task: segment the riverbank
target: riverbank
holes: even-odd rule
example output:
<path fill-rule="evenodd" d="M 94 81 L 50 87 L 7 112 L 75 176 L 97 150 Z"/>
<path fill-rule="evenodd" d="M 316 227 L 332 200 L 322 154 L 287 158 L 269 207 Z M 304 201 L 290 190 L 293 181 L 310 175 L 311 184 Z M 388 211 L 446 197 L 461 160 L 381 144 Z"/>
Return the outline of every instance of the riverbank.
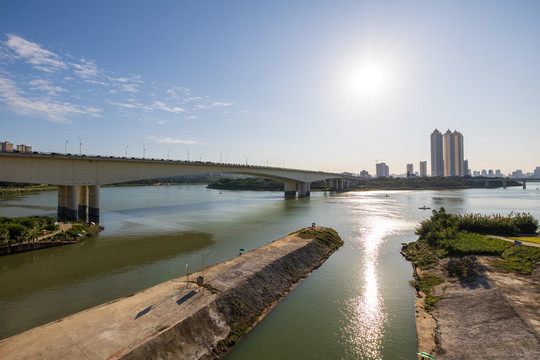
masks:
<path fill-rule="evenodd" d="M 71 358 L 106 359 L 168 358 L 199 359 L 222 358 L 271 308 L 289 292 L 292 287 L 321 265 L 343 242 L 332 229 L 308 228 L 195 274 L 171 280 L 130 296 L 110 302 L 0 341 L 0 358 L 5 359 L 35 358 L 46 359 Z M 195 281 L 199 276 L 203 277 L 204 287 L 199 287 Z"/>
<path fill-rule="evenodd" d="M 521 358 L 540 358 L 540 315 L 538 311 L 540 300 L 540 267 L 530 275 L 525 275 L 501 272 L 493 265 L 497 257 L 489 256 L 471 256 L 469 257 L 452 257 L 441 260 L 439 264 L 429 270 L 430 274 L 438 275 L 445 282 L 433 288 L 432 295 L 440 298 L 432 312 L 428 313 L 425 309 L 426 294 L 420 292 L 415 298 L 416 320 L 418 343 L 418 351 L 430 353 L 440 360 L 448 360 L 469 358 L 506 359 L 514 358 L 518 353 Z M 468 267 L 468 275 L 464 277 L 449 276 L 449 271 L 464 266 Z M 420 278 L 427 273 L 420 270 Z"/>

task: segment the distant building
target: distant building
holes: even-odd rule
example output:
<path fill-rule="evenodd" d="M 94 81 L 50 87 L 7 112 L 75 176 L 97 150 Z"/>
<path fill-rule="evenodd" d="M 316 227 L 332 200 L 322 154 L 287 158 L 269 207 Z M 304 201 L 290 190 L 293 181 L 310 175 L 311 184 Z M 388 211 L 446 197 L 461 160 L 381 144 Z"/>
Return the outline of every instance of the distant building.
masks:
<path fill-rule="evenodd" d="M 427 175 L 427 161 L 420 161 L 419 168 L 419 176 L 422 177 L 426 177 Z"/>
<path fill-rule="evenodd" d="M 513 172 L 512 171 L 511 177 L 514 178 L 523 178 L 524 176 L 523 172 L 521 171 L 523 170 L 517 170 Z"/>
<path fill-rule="evenodd" d="M 431 141 L 431 176 L 435 177 L 436 176 L 444 176 L 444 169 L 443 146 L 443 136 L 436 128 L 432 133 L 430 137 Z"/>
<path fill-rule="evenodd" d="M 456 131 L 452 132 L 449 130 L 443 135 L 444 161 L 444 176 L 465 176 L 464 167 L 464 160 L 463 137 L 460 133 Z"/>
<path fill-rule="evenodd" d="M 388 177 L 389 175 L 389 166 L 388 166 L 384 163 L 377 163 L 376 166 L 376 177 Z"/>
<path fill-rule="evenodd" d="M 17 152 L 24 153 L 30 153 L 32 152 L 32 148 L 31 146 L 27 146 L 23 144 L 21 145 L 17 145 Z"/>
<path fill-rule="evenodd" d="M 540 178 L 540 167 L 536 167 L 536 169 L 534 171 L 533 176 L 536 178 Z"/>
<path fill-rule="evenodd" d="M 413 164 L 407 164 L 406 167 L 406 175 L 409 179 L 409 177 L 413 177 L 414 175 L 414 171 Z"/>
<path fill-rule="evenodd" d="M 479 177 L 481 175 L 480 171 L 475 171 L 477 170 L 473 171 L 473 176 L 475 177 Z"/>
<path fill-rule="evenodd" d="M 464 160 L 463 165 L 463 166 L 464 175 L 470 175 L 471 173 L 470 168 L 469 170 L 468 160 Z"/>
<path fill-rule="evenodd" d="M 487 177 L 487 172 L 484 168 L 481 172 L 481 176 L 486 177 Z"/>
<path fill-rule="evenodd" d="M 498 168 L 495 172 L 495 176 L 498 177 L 502 177 L 501 170 L 499 169 Z"/>
<path fill-rule="evenodd" d="M 368 171 L 364 170 L 362 170 L 359 175 L 361 176 L 359 177 L 369 178 L 371 177 Z"/>
<path fill-rule="evenodd" d="M 3 152 L 13 152 L 13 144 L 8 141 L 4 141 L 6 142 L 0 142 L 0 151 Z"/>

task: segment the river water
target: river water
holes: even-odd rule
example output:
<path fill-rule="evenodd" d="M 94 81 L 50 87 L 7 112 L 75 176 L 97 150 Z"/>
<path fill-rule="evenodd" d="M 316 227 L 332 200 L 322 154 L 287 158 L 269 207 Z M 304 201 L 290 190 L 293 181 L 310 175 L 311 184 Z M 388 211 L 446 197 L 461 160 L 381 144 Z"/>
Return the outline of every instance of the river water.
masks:
<path fill-rule="evenodd" d="M 169 279 L 185 275 L 186 263 L 192 272 L 237 256 L 241 247 L 249 251 L 313 223 L 336 229 L 346 243 L 293 291 L 228 355 L 226 359 L 415 359 L 416 343 L 413 289 L 407 284 L 412 278 L 412 266 L 399 255 L 401 243 L 415 240 L 414 229 L 421 220 L 431 215 L 430 210 L 419 210 L 424 205 L 433 208 L 445 207 L 449 212 L 466 213 L 507 214 L 511 211 L 528 212 L 540 219 L 540 192 L 533 183 L 526 189 L 477 189 L 442 191 L 376 191 L 333 194 L 314 192 L 310 198 L 285 200 L 280 192 L 223 191 L 211 190 L 199 185 L 109 188 L 101 189 L 101 220 L 105 230 L 96 237 L 78 244 L 0 257 L 0 339 L 122 296 L 126 296 Z M 53 191 L 13 198 L 0 198 L 0 216 L 56 215 L 57 194 Z"/>

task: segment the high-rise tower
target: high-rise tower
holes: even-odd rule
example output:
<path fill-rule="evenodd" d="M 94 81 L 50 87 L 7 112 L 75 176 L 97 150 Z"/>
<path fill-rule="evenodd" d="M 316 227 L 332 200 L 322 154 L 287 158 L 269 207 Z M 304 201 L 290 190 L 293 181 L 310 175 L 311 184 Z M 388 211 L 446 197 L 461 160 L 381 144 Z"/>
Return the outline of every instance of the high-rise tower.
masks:
<path fill-rule="evenodd" d="M 431 176 L 444 176 L 445 174 L 444 170 L 443 151 L 443 136 L 436 128 L 431 135 Z"/>
<path fill-rule="evenodd" d="M 449 130 L 446 131 L 443 137 L 444 157 L 444 176 L 462 176 L 466 175 L 464 168 L 464 153 L 463 138 L 462 134 L 456 131 L 452 132 Z"/>

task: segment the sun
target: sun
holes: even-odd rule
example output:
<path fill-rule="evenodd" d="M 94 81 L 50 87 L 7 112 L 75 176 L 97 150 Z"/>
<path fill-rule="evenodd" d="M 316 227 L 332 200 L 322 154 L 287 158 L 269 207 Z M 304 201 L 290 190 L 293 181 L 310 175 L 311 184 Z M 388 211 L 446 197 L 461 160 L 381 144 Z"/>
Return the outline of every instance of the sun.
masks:
<path fill-rule="evenodd" d="M 364 97 L 374 97 L 382 94 L 387 84 L 387 77 L 383 68 L 376 65 L 363 65 L 353 71 L 350 76 L 350 82 L 351 90 L 357 95 Z"/>

